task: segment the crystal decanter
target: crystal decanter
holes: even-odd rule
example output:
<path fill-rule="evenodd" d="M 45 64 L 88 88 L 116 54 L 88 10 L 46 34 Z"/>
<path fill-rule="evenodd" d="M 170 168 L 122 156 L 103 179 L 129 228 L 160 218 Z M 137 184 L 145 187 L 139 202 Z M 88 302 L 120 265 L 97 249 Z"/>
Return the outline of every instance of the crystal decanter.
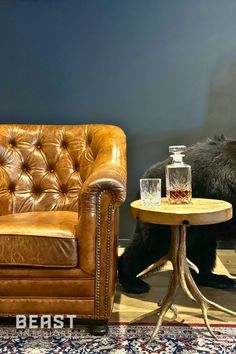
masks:
<path fill-rule="evenodd" d="M 183 162 L 183 157 L 186 156 L 182 153 L 186 150 L 186 146 L 180 145 L 178 146 L 169 146 L 169 151 L 171 154 L 172 159 L 172 163 L 166 166 L 166 196 L 170 204 L 187 204 L 191 203 L 192 194 L 191 179 L 191 166 Z"/>

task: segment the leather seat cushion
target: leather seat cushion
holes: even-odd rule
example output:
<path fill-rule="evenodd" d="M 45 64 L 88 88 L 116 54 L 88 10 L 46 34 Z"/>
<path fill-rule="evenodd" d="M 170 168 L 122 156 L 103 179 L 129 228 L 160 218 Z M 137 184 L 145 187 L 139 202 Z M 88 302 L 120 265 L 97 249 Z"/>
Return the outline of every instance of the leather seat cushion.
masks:
<path fill-rule="evenodd" d="M 76 229 L 78 222 L 78 213 L 67 211 L 47 211 L 43 212 L 32 212 L 12 214 L 0 216 L 0 264 L 8 266 L 23 265 L 21 266 L 50 267 L 76 267 L 78 264 L 78 247 Z"/>

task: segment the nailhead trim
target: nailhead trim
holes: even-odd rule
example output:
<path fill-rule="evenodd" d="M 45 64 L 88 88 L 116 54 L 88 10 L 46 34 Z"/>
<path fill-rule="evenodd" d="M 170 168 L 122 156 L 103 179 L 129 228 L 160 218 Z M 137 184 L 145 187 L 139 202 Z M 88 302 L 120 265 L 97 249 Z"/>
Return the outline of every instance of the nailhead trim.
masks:
<path fill-rule="evenodd" d="M 96 208 L 97 216 L 97 231 L 96 254 L 96 275 L 95 296 L 95 316 L 99 318 L 100 302 L 100 287 L 101 265 L 101 205 L 102 195 L 107 191 L 102 191 L 99 195 L 97 199 L 97 204 Z M 113 198 L 108 207 L 107 220 L 107 234 L 106 241 L 107 239 L 106 258 L 106 262 L 105 285 L 105 316 L 107 316 L 108 310 L 108 295 L 109 283 L 110 261 L 110 251 L 111 229 L 111 219 L 114 209 L 114 200 Z"/>
<path fill-rule="evenodd" d="M 102 195 L 104 191 L 99 194 L 99 195 L 97 199 L 96 211 L 97 217 L 97 231 L 96 250 L 96 276 L 95 295 L 95 316 L 99 317 L 100 293 L 100 283 L 101 263 L 101 201 Z"/>
<path fill-rule="evenodd" d="M 108 309 L 108 299 L 109 281 L 110 263 L 110 259 L 111 253 L 110 255 L 111 249 L 110 251 L 111 232 L 111 221 L 112 215 L 114 211 L 114 200 L 113 198 L 111 202 L 109 205 L 108 210 L 107 229 L 107 240 L 106 259 L 106 266 L 105 285 L 105 314 L 107 317 Z"/>

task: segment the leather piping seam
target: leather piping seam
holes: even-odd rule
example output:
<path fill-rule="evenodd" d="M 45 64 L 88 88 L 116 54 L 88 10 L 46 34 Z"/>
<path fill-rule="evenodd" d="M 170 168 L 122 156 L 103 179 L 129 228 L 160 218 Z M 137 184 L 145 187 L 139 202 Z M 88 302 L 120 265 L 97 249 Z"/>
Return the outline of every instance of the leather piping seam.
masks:
<path fill-rule="evenodd" d="M 100 285 L 101 265 L 101 198 L 104 191 L 102 191 L 99 195 L 97 199 L 96 211 L 97 217 L 97 224 L 96 243 L 96 274 L 95 293 L 95 317 L 99 317 L 100 299 Z"/>
<path fill-rule="evenodd" d="M 96 236 L 97 234 L 96 251 L 96 273 L 95 296 L 95 317 L 100 318 L 100 289 L 101 267 L 101 203 L 102 195 L 108 191 L 104 190 L 99 194 L 97 199 L 98 201 L 96 206 L 97 216 L 97 231 Z M 112 200 L 109 204 L 108 209 L 107 241 L 107 245 L 106 252 L 107 250 L 106 261 L 105 286 L 105 314 L 107 314 L 108 304 L 108 293 L 109 283 L 110 261 L 110 246 L 111 224 L 111 212 L 113 208 L 114 198 Z"/>
<path fill-rule="evenodd" d="M 105 316 L 107 316 L 108 310 L 108 300 L 109 286 L 109 282 L 110 264 L 110 260 L 111 254 L 110 256 L 111 249 L 110 251 L 111 231 L 111 220 L 112 214 L 114 210 L 114 200 L 113 198 L 111 202 L 109 205 L 108 210 L 107 229 L 107 236 L 106 241 L 107 239 L 106 258 L 106 265 L 105 284 Z"/>

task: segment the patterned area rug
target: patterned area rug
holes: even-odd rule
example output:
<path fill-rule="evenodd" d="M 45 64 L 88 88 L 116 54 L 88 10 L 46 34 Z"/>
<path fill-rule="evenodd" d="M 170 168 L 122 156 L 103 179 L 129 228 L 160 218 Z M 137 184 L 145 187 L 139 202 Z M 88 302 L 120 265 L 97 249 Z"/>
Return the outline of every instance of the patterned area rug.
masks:
<path fill-rule="evenodd" d="M 146 344 L 154 328 L 152 324 L 129 325 L 125 324 L 113 324 L 109 326 L 109 335 L 101 337 L 91 336 L 85 328 L 57 330 L 16 330 L 13 328 L 0 327 L 0 354 L 79 354 L 92 353 L 96 354 L 111 353 L 121 354 L 126 353 L 143 354 L 147 353 L 166 354 L 172 353 L 173 354 L 181 353 L 188 354 L 204 353 L 211 354 L 229 354 L 236 353 L 236 326 L 231 326 L 211 325 L 218 338 L 218 341 L 211 337 L 204 326 L 191 325 L 191 328 L 187 325 L 173 326 L 175 325 L 166 325 L 162 326 L 156 338 L 150 344 Z"/>

